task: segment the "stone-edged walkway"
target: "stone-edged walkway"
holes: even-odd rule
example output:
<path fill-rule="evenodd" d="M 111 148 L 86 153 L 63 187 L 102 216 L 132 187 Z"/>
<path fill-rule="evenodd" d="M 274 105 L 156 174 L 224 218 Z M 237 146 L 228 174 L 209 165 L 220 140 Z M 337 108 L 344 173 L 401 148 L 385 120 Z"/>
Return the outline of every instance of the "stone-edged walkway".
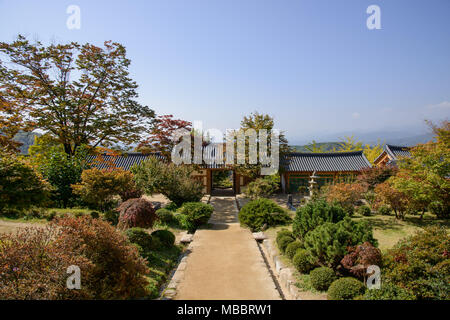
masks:
<path fill-rule="evenodd" d="M 205 299 L 218 300 L 226 299 L 235 300 L 272 300 L 281 299 L 257 246 L 250 231 L 240 227 L 237 217 L 237 210 L 234 197 L 223 197 L 213 196 L 210 202 L 214 207 L 214 212 L 210 220 L 211 228 L 197 230 L 192 245 L 192 251 L 188 256 L 183 278 L 178 285 L 175 299 L 182 300 L 201 300 Z"/>

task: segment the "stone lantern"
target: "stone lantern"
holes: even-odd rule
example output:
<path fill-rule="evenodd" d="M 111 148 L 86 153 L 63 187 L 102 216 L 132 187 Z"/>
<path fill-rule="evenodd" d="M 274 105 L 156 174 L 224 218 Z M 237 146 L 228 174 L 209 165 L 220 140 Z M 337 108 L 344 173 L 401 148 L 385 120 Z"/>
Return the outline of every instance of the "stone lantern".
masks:
<path fill-rule="evenodd" d="M 314 171 L 312 175 L 311 177 L 310 175 L 309 188 L 308 186 L 309 192 L 310 197 L 311 197 L 317 192 L 318 188 L 318 184 L 316 180 L 317 179 L 320 177 L 316 176 L 316 171 Z"/>

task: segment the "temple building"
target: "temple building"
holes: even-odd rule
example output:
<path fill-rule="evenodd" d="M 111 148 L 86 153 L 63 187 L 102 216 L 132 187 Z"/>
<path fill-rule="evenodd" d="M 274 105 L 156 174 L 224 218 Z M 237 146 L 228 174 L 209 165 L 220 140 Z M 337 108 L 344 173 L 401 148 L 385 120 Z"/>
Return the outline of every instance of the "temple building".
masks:
<path fill-rule="evenodd" d="M 296 193 L 307 187 L 309 178 L 315 170 L 318 177 L 317 182 L 319 187 L 325 184 L 333 182 L 353 180 L 361 169 L 371 167 L 370 163 L 364 155 L 362 150 L 357 152 L 309 153 L 290 153 L 284 156 L 280 160 L 280 171 L 282 191 L 286 193 Z M 216 163 L 204 159 L 204 163 L 198 167 L 194 173 L 194 177 L 202 182 L 204 186 L 204 192 L 210 194 L 214 192 L 214 171 L 227 171 L 232 181 L 232 191 L 237 194 L 242 192 L 240 190 L 252 180 L 248 177 L 241 175 L 230 165 L 223 164 L 221 160 Z M 165 161 L 164 157 L 157 153 L 149 154 L 131 152 L 118 155 L 111 155 L 105 154 L 88 156 L 88 161 L 94 166 L 100 169 L 111 168 L 121 168 L 128 171 L 133 165 L 137 165 L 149 157 L 155 156 L 162 161 Z M 206 147 L 204 154 L 209 155 L 213 159 L 215 149 Z"/>
<path fill-rule="evenodd" d="M 374 166 L 381 166 L 389 164 L 396 165 L 396 162 L 402 157 L 411 157 L 411 154 L 409 150 L 411 148 L 404 146 L 397 146 L 386 144 L 384 147 L 384 149 L 380 155 L 374 160 Z"/>

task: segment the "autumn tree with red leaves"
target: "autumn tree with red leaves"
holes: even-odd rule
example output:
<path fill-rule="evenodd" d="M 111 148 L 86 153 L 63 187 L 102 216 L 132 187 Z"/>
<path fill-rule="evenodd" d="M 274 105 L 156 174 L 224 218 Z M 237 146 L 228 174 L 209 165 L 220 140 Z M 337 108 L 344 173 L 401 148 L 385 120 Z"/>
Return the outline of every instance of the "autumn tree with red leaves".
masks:
<path fill-rule="evenodd" d="M 170 157 L 171 152 L 177 141 L 172 138 L 176 130 L 183 129 L 190 131 L 192 130 L 192 124 L 191 122 L 179 119 L 173 119 L 173 115 L 159 115 L 155 120 L 154 125 L 150 132 L 150 136 L 140 143 L 137 150 L 145 153 L 156 152 L 160 153 L 168 158 Z"/>

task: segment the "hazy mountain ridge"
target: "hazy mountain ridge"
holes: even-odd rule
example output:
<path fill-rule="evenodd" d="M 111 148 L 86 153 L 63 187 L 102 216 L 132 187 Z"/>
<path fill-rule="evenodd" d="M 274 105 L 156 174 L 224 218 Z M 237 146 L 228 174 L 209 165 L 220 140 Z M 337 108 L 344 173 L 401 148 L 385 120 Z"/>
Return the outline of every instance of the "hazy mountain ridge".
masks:
<path fill-rule="evenodd" d="M 379 141 L 382 144 L 388 144 L 402 146 L 406 146 L 410 147 L 416 145 L 420 143 L 425 143 L 433 139 L 433 133 L 427 133 L 425 134 L 409 137 L 399 138 L 377 139 L 365 140 L 359 139 L 355 134 L 356 141 L 363 141 L 363 145 L 364 144 L 376 145 Z M 317 142 L 316 147 L 328 152 L 332 152 L 334 150 L 338 151 L 341 150 L 340 142 Z M 291 149 L 292 147 L 295 152 L 312 152 L 306 147 L 312 147 L 314 144 L 310 143 L 302 145 L 291 145 Z"/>

